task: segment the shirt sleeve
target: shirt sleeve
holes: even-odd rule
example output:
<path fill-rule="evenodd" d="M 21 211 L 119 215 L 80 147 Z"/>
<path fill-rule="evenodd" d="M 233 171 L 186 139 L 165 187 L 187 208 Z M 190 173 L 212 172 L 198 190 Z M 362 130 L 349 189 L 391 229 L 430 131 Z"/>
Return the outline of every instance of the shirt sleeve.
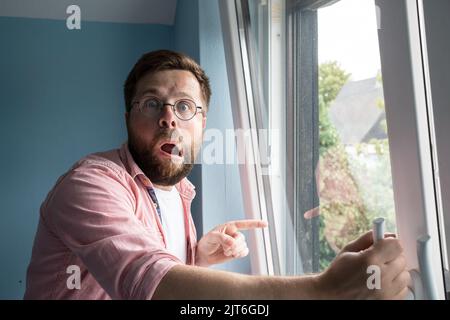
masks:
<path fill-rule="evenodd" d="M 109 295 L 113 299 L 151 299 L 159 283 L 166 273 L 174 266 L 182 263 L 176 257 L 168 253 L 160 242 L 157 230 L 147 228 L 135 217 L 135 197 L 126 178 L 119 173 L 104 165 L 89 164 L 73 170 L 58 183 L 52 196 L 47 203 L 47 215 L 46 219 L 55 233 L 71 251 L 80 258 L 88 270 Z"/>

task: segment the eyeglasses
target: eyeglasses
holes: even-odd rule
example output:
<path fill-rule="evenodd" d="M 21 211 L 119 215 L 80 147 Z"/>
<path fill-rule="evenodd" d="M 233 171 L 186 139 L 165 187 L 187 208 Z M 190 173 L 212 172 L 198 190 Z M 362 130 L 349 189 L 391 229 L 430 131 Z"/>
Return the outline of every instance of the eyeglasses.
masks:
<path fill-rule="evenodd" d="M 204 109 L 200 106 L 197 106 L 194 101 L 188 99 L 184 99 L 178 100 L 173 104 L 163 102 L 162 100 L 153 96 L 145 97 L 140 100 L 133 103 L 133 107 L 137 103 L 140 112 L 148 117 L 153 117 L 158 115 L 164 107 L 166 105 L 170 105 L 174 113 L 180 120 L 187 121 L 192 119 L 198 112 L 198 110 Z"/>

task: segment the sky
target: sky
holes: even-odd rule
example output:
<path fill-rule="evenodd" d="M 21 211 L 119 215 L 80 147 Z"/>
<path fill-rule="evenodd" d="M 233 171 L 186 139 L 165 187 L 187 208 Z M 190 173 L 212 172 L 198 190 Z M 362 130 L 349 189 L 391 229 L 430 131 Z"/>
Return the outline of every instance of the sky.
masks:
<path fill-rule="evenodd" d="M 377 30 L 377 24 L 376 11 L 374 0 L 342 0 L 332 5 L 318 10 L 318 32 L 319 64 L 323 62 L 337 60 L 343 69 L 352 74 L 351 80 L 357 80 L 375 77 L 377 73 L 381 68 L 380 63 Z"/>

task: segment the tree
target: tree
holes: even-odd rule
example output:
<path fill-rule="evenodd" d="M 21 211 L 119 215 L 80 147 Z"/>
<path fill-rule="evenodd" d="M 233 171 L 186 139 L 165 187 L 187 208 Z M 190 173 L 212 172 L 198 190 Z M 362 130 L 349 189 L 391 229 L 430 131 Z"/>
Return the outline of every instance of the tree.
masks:
<path fill-rule="evenodd" d="M 345 72 L 336 61 L 323 63 L 319 67 L 319 139 L 320 143 L 319 147 L 319 151 L 321 155 L 328 149 L 336 145 L 339 141 L 339 137 L 336 129 L 331 122 L 329 115 L 329 109 L 331 104 L 335 99 L 345 83 L 349 80 L 350 74 Z"/>
<path fill-rule="evenodd" d="M 348 81 L 351 75 L 341 68 L 336 61 L 320 64 L 319 71 L 319 116 L 320 162 L 319 166 L 320 174 L 319 190 L 320 200 L 320 230 L 319 234 L 320 244 L 320 267 L 323 269 L 327 267 L 334 257 L 343 247 L 347 243 L 356 238 L 370 227 L 370 221 L 367 214 L 368 212 L 364 195 L 354 174 L 352 161 L 347 153 L 346 148 L 340 140 L 338 133 L 329 116 L 330 107 L 339 94 L 343 87 Z"/>
<path fill-rule="evenodd" d="M 319 66 L 319 145 L 320 161 L 318 165 L 318 189 L 320 200 L 320 220 L 319 225 L 320 257 L 319 261 L 321 269 L 326 268 L 340 249 L 347 243 L 352 240 L 371 227 L 370 223 L 374 218 L 381 217 L 386 218 L 388 231 L 395 231 L 395 211 L 392 190 L 392 181 L 390 172 L 389 151 L 387 139 L 372 139 L 367 143 L 358 143 L 351 146 L 345 146 L 341 142 L 337 131 L 330 119 L 329 115 L 330 107 L 351 75 L 341 69 L 337 62 L 328 62 Z M 384 111 L 384 100 L 380 97 L 377 101 L 376 106 Z M 356 148 L 358 156 L 347 152 L 348 147 Z M 387 133 L 386 121 L 382 121 L 379 126 Z M 381 74 L 377 74 L 377 85 L 381 85 Z M 376 153 L 369 151 L 375 149 Z"/>

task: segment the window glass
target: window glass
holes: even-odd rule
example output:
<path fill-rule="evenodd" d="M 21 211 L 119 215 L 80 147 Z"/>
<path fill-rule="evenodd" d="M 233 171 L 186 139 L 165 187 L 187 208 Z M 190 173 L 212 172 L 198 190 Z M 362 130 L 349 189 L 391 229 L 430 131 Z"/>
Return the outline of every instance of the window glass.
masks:
<path fill-rule="evenodd" d="M 373 0 L 343 0 L 330 6 L 318 9 L 319 127 L 319 163 L 317 167 L 318 190 L 320 202 L 320 267 L 324 269 L 343 246 L 366 230 L 370 229 L 373 219 L 380 217 L 386 218 L 386 231 L 395 232 L 395 212 L 389 152 L 388 137 L 383 95 L 382 79 L 377 32 L 376 8 Z"/>
<path fill-rule="evenodd" d="M 383 217 L 386 221 L 386 232 L 396 232 L 395 215 L 388 139 L 377 33 L 376 7 L 373 0 L 342 0 L 327 6 L 325 1 L 320 1 L 321 7 L 314 6 L 314 1 L 266 0 L 241 0 L 236 3 L 242 9 L 246 51 L 249 68 L 246 81 L 251 81 L 252 96 L 250 108 L 254 109 L 256 129 L 266 129 L 263 134 L 258 130 L 267 214 L 273 217 L 278 253 L 274 262 L 279 264 L 281 274 L 296 274 L 318 272 L 326 268 L 343 246 L 371 228 L 374 218 Z"/>

